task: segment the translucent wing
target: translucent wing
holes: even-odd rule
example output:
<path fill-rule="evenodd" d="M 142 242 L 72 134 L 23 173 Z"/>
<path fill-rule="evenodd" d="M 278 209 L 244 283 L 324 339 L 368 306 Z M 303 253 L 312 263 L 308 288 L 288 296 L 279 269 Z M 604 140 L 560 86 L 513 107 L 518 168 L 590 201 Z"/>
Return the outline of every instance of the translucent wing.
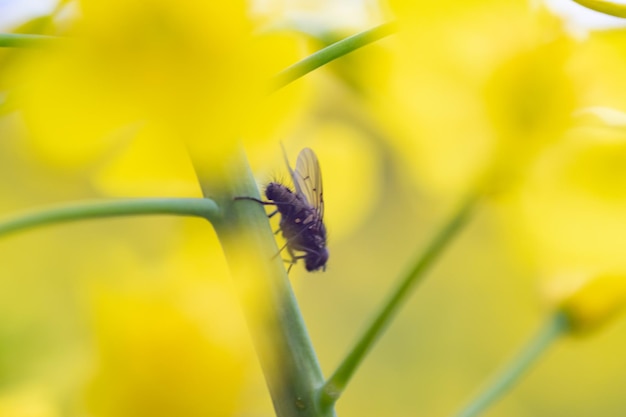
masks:
<path fill-rule="evenodd" d="M 304 148 L 299 154 L 297 159 L 295 171 L 287 164 L 295 186 L 297 194 L 305 198 L 308 203 L 318 212 L 320 221 L 323 219 L 324 207 L 323 194 L 323 190 L 321 172 L 318 160 L 314 152 L 309 148 Z"/>

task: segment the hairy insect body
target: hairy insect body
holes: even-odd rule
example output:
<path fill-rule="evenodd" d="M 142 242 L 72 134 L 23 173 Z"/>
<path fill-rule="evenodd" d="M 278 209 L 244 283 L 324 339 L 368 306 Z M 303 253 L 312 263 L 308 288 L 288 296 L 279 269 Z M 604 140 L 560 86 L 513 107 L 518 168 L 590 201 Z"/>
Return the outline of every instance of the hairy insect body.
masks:
<path fill-rule="evenodd" d="M 269 201 L 262 201 L 252 197 L 236 197 L 237 200 L 250 200 L 265 205 L 273 205 L 277 209 L 268 216 L 273 217 L 277 212 L 281 214 L 280 230 L 286 242 L 281 251 L 286 248 L 291 258 L 289 270 L 299 260 L 303 258 L 307 271 L 325 270 L 329 255 L 326 245 L 326 230 L 323 222 L 324 208 L 322 181 L 319 163 L 314 152 L 308 148 L 303 149 L 298 156 L 295 171 L 290 166 L 283 148 L 288 169 L 294 185 L 295 191 L 280 183 L 272 182 L 266 187 L 265 194 Z"/>
<path fill-rule="evenodd" d="M 294 193 L 287 187 L 281 184 L 273 182 L 266 187 L 265 196 L 277 207 L 277 212 L 281 214 L 280 231 L 288 243 L 286 247 L 293 260 L 304 259 L 306 270 L 313 271 L 324 268 L 329 256 L 326 246 L 326 229 L 319 215 L 319 211 L 310 205 L 302 195 Z M 295 251 L 305 252 L 303 256 L 296 256 Z"/>

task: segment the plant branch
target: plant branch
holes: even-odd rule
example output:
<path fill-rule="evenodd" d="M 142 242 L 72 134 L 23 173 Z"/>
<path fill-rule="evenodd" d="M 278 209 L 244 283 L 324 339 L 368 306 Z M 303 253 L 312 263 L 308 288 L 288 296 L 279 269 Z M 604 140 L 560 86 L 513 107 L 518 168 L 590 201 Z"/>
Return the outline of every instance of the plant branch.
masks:
<path fill-rule="evenodd" d="M 73 203 L 43 209 L 19 215 L 0 222 L 0 236 L 39 226 L 88 219 L 125 216 L 146 215 L 173 215 L 202 217 L 213 222 L 220 216 L 218 207 L 213 200 L 201 198 L 135 198 Z"/>
<path fill-rule="evenodd" d="M 535 336 L 520 353 L 509 362 L 485 387 L 456 417 L 472 417 L 477 416 L 490 405 L 511 389 L 549 347 L 564 334 L 569 331 L 569 325 L 567 317 L 561 312 L 556 312 L 550 316 L 545 324 Z"/>
<path fill-rule="evenodd" d="M 44 46 L 52 43 L 57 41 L 62 38 L 52 36 L 31 34 L 18 34 L 0 33 L 0 47 L 35 47 Z"/>
<path fill-rule="evenodd" d="M 461 206 L 433 239 L 427 247 L 415 260 L 406 275 L 366 328 L 365 332 L 361 336 L 333 374 L 322 387 L 321 400 L 323 404 L 332 404 L 336 402 L 343 392 L 354 373 L 378 339 L 395 316 L 401 306 L 412 292 L 415 286 L 425 275 L 428 269 L 462 228 L 468 219 L 474 208 L 478 197 L 474 196 L 464 202 Z"/>
<path fill-rule="evenodd" d="M 332 408 L 321 409 L 318 405 L 317 393 L 324 380 L 320 367 L 291 286 L 281 257 L 276 255 L 279 251 L 263 206 L 252 200 L 235 200 L 235 197 L 247 197 L 260 198 L 256 183 L 242 150 L 209 162 L 201 160 L 204 153 L 191 149 L 190 153 L 204 194 L 215 199 L 223 210 L 223 217 L 213 225 L 220 242 L 238 293 L 254 346 L 267 383 L 277 417 L 331 417 L 336 416 Z"/>
<path fill-rule="evenodd" d="M 276 91 L 301 77 L 330 62 L 345 55 L 394 33 L 396 29 L 394 22 L 388 22 L 349 37 L 334 43 L 310 55 L 298 62 L 285 69 L 276 75 L 272 81 L 272 91 Z"/>

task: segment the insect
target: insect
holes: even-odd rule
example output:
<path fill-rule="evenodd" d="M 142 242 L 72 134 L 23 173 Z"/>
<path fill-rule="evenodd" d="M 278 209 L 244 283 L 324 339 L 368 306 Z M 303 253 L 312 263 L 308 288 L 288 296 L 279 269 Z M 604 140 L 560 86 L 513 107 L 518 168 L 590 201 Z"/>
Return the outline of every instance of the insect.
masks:
<path fill-rule="evenodd" d="M 295 192 L 288 187 L 278 182 L 270 182 L 265 189 L 265 195 L 269 201 L 264 201 L 249 197 L 237 197 L 236 199 L 251 200 L 264 205 L 274 205 L 277 209 L 268 215 L 271 217 L 278 213 L 282 216 L 276 233 L 281 232 L 286 241 L 285 245 L 280 249 L 279 253 L 286 249 L 291 258 L 288 272 L 298 260 L 303 259 L 307 271 L 325 270 L 329 254 L 326 244 L 326 229 L 323 222 L 324 206 L 321 171 L 318 160 L 314 152 L 309 148 L 304 148 L 298 155 L 295 170 L 290 167 L 284 147 L 283 152 L 287 166 L 295 187 Z"/>

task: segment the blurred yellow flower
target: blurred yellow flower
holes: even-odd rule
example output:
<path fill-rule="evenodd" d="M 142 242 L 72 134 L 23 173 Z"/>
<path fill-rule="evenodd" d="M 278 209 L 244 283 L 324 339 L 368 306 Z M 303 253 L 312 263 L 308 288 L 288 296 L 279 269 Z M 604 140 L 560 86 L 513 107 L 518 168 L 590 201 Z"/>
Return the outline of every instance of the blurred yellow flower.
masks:
<path fill-rule="evenodd" d="M 542 9 L 531 11 L 526 1 L 503 2 L 489 1 L 423 3 L 398 0 L 390 2 L 399 19 L 399 29 L 396 59 L 387 111 L 397 127 L 398 148 L 416 177 L 437 189 L 458 194 L 478 184 L 490 191 L 504 187 L 522 171 L 530 158 L 543 147 L 557 139 L 568 124 L 570 115 L 577 105 L 577 94 L 566 67 L 571 53 L 570 43 L 558 20 Z"/>
<path fill-rule="evenodd" d="M 6 76 L 15 102 L 29 130 L 32 149 L 46 161 L 60 168 L 72 170 L 96 164 L 96 171 L 103 168 L 96 183 L 109 193 L 128 193 L 151 194 L 163 182 L 175 185 L 160 190 L 161 194 L 187 195 L 197 192 L 196 181 L 184 152 L 191 151 L 196 164 L 212 165 L 223 160 L 241 137 L 253 143 L 267 141 L 273 129 L 281 123 L 297 89 L 264 102 L 269 78 L 282 67 L 296 60 L 297 40 L 287 33 L 257 35 L 244 1 L 236 1 L 225 4 L 208 2 L 187 2 L 179 4 L 161 0 L 119 1 L 83 0 L 80 4 L 80 14 L 67 33 L 70 39 L 55 47 L 25 52 Z M 146 181 L 156 172 L 152 186 Z M 136 139 L 144 145 L 133 144 Z"/>
<path fill-rule="evenodd" d="M 478 185 L 483 192 L 511 191 L 501 201 L 510 203 L 503 225 L 513 232 L 509 240 L 519 252 L 529 255 L 523 260 L 547 275 L 565 270 L 612 270 L 626 267 L 623 249 L 626 245 L 624 178 L 626 131 L 623 127 L 583 123 L 577 115 L 584 107 L 601 106 L 624 111 L 626 107 L 623 91 L 626 63 L 623 45 L 626 31 L 617 30 L 595 33 L 584 41 L 573 41 L 563 29 L 563 23 L 542 8 L 531 9 L 525 1 L 505 2 L 489 1 L 420 3 L 398 0 L 391 0 L 391 5 L 400 22 L 391 90 L 392 104 L 386 114 L 397 126 L 394 130 L 397 150 L 418 179 L 436 192 L 457 196 Z"/>
<path fill-rule="evenodd" d="M 209 327 L 205 327 L 195 318 L 166 296 L 146 300 L 131 293 L 110 293 L 100 290 L 98 298 L 94 304 L 96 311 L 95 329 L 98 348 L 98 368 L 92 385 L 89 390 L 89 407 L 95 416 L 169 416 L 174 415 L 197 416 L 228 416 L 235 413 L 247 365 L 237 348 L 220 339 L 220 334 Z M 222 311 L 222 315 L 212 315 L 212 321 L 219 322 L 237 315 L 236 311 Z M 203 300 L 209 302 L 219 301 L 219 296 Z M 219 310 L 216 305 L 209 305 L 209 309 Z"/>
<path fill-rule="evenodd" d="M 528 167 L 550 144 L 559 140 L 571 123 L 573 111 L 578 107 L 572 81 L 566 71 L 566 66 L 571 52 L 570 41 L 562 37 L 555 41 L 539 45 L 527 52 L 521 51 L 509 61 L 498 67 L 488 82 L 485 98 L 488 105 L 487 111 L 497 136 L 493 156 L 493 171 L 487 171 L 486 186 L 497 191 L 510 185 L 511 180 L 518 180 L 520 175 L 525 173 Z"/>
<path fill-rule="evenodd" d="M 605 274 L 594 277 L 586 282 L 579 288 L 563 300 L 560 305 L 560 310 L 564 312 L 568 319 L 573 332 L 578 333 L 586 333 L 597 329 L 604 325 L 608 322 L 626 307 L 626 276 L 622 275 L 617 275 Z"/>
<path fill-rule="evenodd" d="M 231 416 L 246 409 L 239 401 L 255 363 L 254 354 L 240 308 L 225 270 L 226 265 L 218 249 L 215 236 L 206 236 L 207 230 L 197 231 L 197 221 L 188 221 L 186 241 L 164 259 L 153 262 L 153 285 L 147 287 L 144 281 L 133 280 L 133 273 L 142 272 L 146 266 L 140 263 L 126 267 L 128 276 L 94 282 L 89 285 L 87 296 L 94 337 L 94 351 L 93 375 L 86 388 L 86 406 L 91 415 L 104 417 L 143 416 Z"/>
<path fill-rule="evenodd" d="M 577 43 L 576 49 L 568 68 L 580 89 L 582 103 L 583 107 L 600 106 L 614 108 L 626 112 L 626 97 L 623 93 L 626 88 L 626 80 L 623 75 L 626 70 L 626 55 L 625 51 L 626 39 L 626 31 L 624 28 L 592 32 L 585 41 Z"/>
<path fill-rule="evenodd" d="M 611 126 L 585 123 L 569 131 L 563 140 L 545 152 L 533 167 L 513 198 L 510 208 L 513 221 L 509 221 L 506 227 L 514 231 L 515 244 L 525 253 L 530 256 L 531 262 L 547 273 L 576 269 L 586 271 L 601 269 L 612 270 L 626 268 L 626 259 L 623 254 L 623 249 L 626 245 L 626 223 L 623 216 L 626 211 L 626 195 L 624 184 L 626 177 L 626 129 Z"/>

